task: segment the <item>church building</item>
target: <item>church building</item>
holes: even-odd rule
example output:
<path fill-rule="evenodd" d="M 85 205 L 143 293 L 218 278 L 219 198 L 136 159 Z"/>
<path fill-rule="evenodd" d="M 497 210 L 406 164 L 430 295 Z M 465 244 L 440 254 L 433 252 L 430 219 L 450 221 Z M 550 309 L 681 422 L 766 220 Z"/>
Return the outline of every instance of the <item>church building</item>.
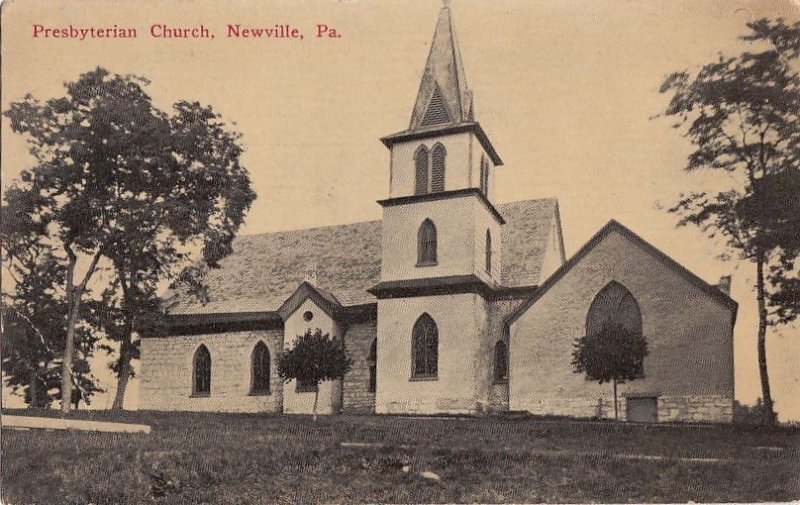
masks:
<path fill-rule="evenodd" d="M 207 274 L 210 301 L 205 304 L 176 292 L 165 301 L 166 327 L 141 339 L 140 409 L 236 412 L 310 413 L 318 391 L 320 413 L 430 414 L 526 411 L 534 414 L 599 418 L 614 417 L 613 390 L 573 372 L 572 355 L 574 341 L 612 321 L 646 337 L 649 349 L 639 379 L 620 385 L 618 406 L 621 418 L 633 421 L 696 421 L 731 422 L 734 401 L 733 334 L 737 305 L 729 296 L 729 277 L 711 286 L 616 221 L 609 222 L 571 258 L 565 258 L 558 202 L 552 198 L 497 204 L 494 178 L 504 161 L 477 119 L 448 5 L 441 9 L 408 129 L 381 138 L 389 153 L 389 189 L 381 220 L 237 237 L 233 253 Z M 307 329 L 318 329 L 342 339 L 353 366 L 343 379 L 313 384 L 283 383 L 277 373 L 278 357 Z"/>

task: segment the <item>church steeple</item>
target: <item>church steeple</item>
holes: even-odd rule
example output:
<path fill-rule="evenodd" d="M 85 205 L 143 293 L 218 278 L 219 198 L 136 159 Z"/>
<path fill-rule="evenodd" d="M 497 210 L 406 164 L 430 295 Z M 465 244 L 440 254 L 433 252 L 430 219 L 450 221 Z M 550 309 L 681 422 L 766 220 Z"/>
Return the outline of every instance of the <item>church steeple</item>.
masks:
<path fill-rule="evenodd" d="M 413 147 L 412 152 L 419 148 L 430 152 L 439 141 L 448 153 L 448 164 L 461 172 L 457 178 L 452 170 L 445 181 L 445 191 L 469 187 L 479 188 L 479 181 L 486 179 L 479 173 L 504 164 L 481 126 L 474 117 L 473 93 L 468 87 L 449 2 L 445 0 L 439 15 L 408 128 L 381 138 L 384 145 L 392 151 L 393 160 L 405 165 L 407 161 L 401 153 L 394 150 L 395 146 Z M 477 140 L 478 147 L 465 150 L 451 144 L 459 142 L 467 137 L 470 147 L 472 140 Z M 393 196 L 408 192 L 408 188 L 393 185 L 390 191 Z M 486 185 L 480 184 L 484 194 L 489 195 Z M 488 161 L 493 166 L 482 168 Z M 419 170 L 424 173 L 424 166 Z M 407 168 L 398 167 L 401 171 Z"/>
<path fill-rule="evenodd" d="M 473 111 L 472 92 L 468 89 L 464 69 L 451 12 L 449 2 L 446 0 L 439 14 L 430 50 L 409 125 L 409 131 L 439 125 L 455 125 L 473 121 Z"/>

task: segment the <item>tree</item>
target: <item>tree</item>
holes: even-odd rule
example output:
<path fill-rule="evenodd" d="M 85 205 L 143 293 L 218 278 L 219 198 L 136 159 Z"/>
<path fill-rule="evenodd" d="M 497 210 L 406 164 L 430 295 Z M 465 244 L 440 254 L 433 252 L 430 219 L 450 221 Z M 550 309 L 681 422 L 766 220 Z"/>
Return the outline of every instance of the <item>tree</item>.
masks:
<path fill-rule="evenodd" d="M 588 380 L 598 381 L 601 385 L 605 382 L 612 382 L 613 386 L 615 419 L 618 419 L 617 392 L 617 385 L 625 382 L 634 380 L 642 376 L 644 358 L 648 353 L 648 346 L 645 338 L 640 333 L 632 331 L 620 323 L 612 322 L 603 325 L 597 332 L 580 337 L 575 340 L 572 363 L 574 373 L 585 373 Z"/>
<path fill-rule="evenodd" d="M 755 288 L 758 311 L 757 347 L 765 423 L 774 425 L 776 418 L 769 383 L 766 354 L 767 326 L 791 323 L 800 312 L 800 281 L 795 263 L 800 251 L 800 79 L 796 70 L 800 53 L 800 22 L 789 26 L 781 19 L 774 21 L 762 19 L 747 24 L 751 32 L 741 37 L 753 50 L 734 57 L 719 56 L 717 61 L 705 65 L 694 74 L 687 71 L 674 73 L 665 79 L 659 91 L 673 95 L 664 115 L 677 118 L 675 127 L 681 129 L 694 146 L 685 169 L 690 172 L 703 169 L 717 173 L 730 187 L 715 194 L 699 191 L 685 193 L 670 211 L 680 216 L 679 225 L 695 224 L 711 237 L 722 236 L 728 251 L 723 257 L 734 257 L 753 262 L 756 268 Z"/>
<path fill-rule="evenodd" d="M 171 115 L 157 109 L 143 88 L 149 81 L 133 75 L 120 76 L 99 68 L 81 75 L 76 82 L 66 83 L 67 95 L 41 103 L 30 95 L 12 104 L 4 114 L 10 118 L 13 131 L 26 135 L 36 166 L 23 172 L 13 189 L 34 203 L 28 210 L 64 256 L 67 318 L 62 375 L 62 411 L 70 409 L 75 335 L 87 287 L 104 260 L 115 270 L 119 288 L 136 286 L 135 293 L 150 293 L 155 280 L 195 281 L 190 292 L 198 292 L 198 271 L 218 265 L 218 261 L 231 252 L 231 243 L 255 197 L 246 168 L 240 165 L 240 134 L 232 133 L 211 107 L 183 101 L 175 103 Z M 130 360 L 134 355 L 128 341 L 129 333 L 122 332 L 120 378 L 127 382 Z M 123 312 L 129 316 L 135 312 L 134 289 L 123 295 Z M 10 200 L 3 210 L 18 214 Z M 195 264 L 193 251 L 200 251 L 202 259 Z"/>
<path fill-rule="evenodd" d="M 13 390 L 23 389 L 25 401 L 30 407 L 48 407 L 52 400 L 60 397 L 58 370 L 63 352 L 67 308 L 63 287 L 65 268 L 45 241 L 42 228 L 29 210 L 32 203 L 25 195 L 11 188 L 6 194 L 7 201 L 15 203 L 9 207 L 17 212 L 7 212 L 5 206 L 0 217 L 0 249 L 5 272 L 2 297 L 2 370 Z M 89 372 L 88 365 L 96 340 L 85 325 L 81 325 L 76 335 L 78 352 L 75 359 L 76 373 L 74 378 L 75 392 L 71 399 L 73 403 L 83 400 L 88 404 L 92 395 L 101 390 L 95 377 Z"/>
<path fill-rule="evenodd" d="M 315 385 L 315 396 L 313 410 L 313 418 L 316 422 L 319 391 L 318 382 L 340 379 L 349 371 L 352 363 L 351 359 L 347 356 L 344 344 L 338 339 L 322 333 L 320 329 L 313 331 L 309 330 L 304 334 L 299 336 L 292 347 L 285 349 L 278 362 L 278 373 L 285 383 L 293 379 L 301 383 Z"/>

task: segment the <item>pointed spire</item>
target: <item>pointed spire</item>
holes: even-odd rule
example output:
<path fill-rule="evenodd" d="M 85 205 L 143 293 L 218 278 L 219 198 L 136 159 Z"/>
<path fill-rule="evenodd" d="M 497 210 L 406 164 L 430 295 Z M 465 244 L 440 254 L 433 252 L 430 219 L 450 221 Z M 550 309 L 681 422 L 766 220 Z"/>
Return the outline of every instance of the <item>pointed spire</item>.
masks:
<path fill-rule="evenodd" d="M 444 4 L 440 12 L 423 76 L 409 126 L 410 130 L 442 124 L 458 124 L 473 121 L 472 93 L 467 87 L 465 74 L 448 0 L 444 0 Z"/>

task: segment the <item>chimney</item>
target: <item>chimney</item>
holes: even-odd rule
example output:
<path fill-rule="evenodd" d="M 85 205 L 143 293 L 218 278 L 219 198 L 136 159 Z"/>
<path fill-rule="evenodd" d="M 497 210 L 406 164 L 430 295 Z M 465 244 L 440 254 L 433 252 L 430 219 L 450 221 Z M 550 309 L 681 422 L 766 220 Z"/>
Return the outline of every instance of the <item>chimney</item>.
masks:
<path fill-rule="evenodd" d="M 304 279 L 304 281 L 314 286 L 316 286 L 318 282 L 317 273 L 317 269 L 315 265 L 307 268 Z"/>
<path fill-rule="evenodd" d="M 721 276 L 717 288 L 717 289 L 730 297 L 731 281 L 731 275 Z"/>

